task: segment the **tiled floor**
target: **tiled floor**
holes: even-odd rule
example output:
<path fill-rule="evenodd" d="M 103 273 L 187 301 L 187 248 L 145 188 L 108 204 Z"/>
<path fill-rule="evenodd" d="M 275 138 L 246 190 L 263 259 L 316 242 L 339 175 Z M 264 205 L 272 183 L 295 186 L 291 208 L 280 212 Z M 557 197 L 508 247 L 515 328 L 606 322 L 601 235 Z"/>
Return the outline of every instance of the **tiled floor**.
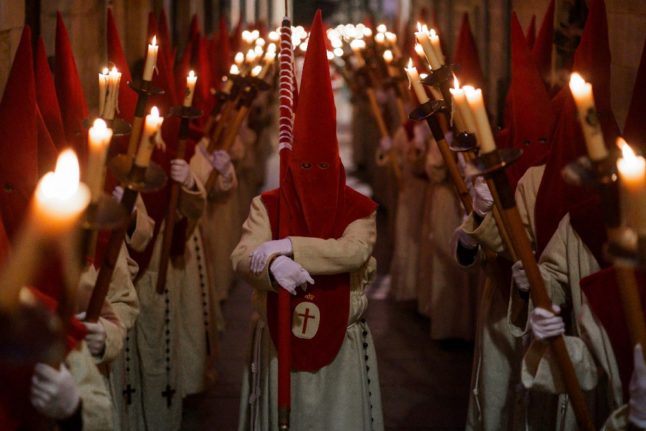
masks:
<path fill-rule="evenodd" d="M 387 430 L 458 430 L 464 428 L 469 384 L 472 350 L 471 346 L 463 343 L 440 343 L 431 341 L 428 335 L 429 320 L 417 315 L 414 303 L 396 303 L 388 299 L 371 299 L 367 317 L 377 349 L 385 420 Z M 217 364 L 219 380 L 215 387 L 204 394 L 193 397 L 185 402 L 184 425 L 182 429 L 187 431 L 216 430 L 228 431 L 237 429 L 241 377 L 249 336 L 249 318 L 251 314 L 250 291 L 246 285 L 234 288 L 223 310 L 228 323 L 221 342 L 221 356 Z"/>

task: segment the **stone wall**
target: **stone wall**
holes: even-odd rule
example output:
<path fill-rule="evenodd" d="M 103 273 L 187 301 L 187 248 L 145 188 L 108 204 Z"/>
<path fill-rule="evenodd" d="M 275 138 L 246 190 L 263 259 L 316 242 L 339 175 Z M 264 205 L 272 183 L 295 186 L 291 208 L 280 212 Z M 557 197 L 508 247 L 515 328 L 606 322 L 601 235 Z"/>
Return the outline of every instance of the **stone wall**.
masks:
<path fill-rule="evenodd" d="M 23 2 L 15 1 L 0 0 L 0 98 L 2 97 L 13 59 L 18 46 L 25 18 L 25 8 Z"/>

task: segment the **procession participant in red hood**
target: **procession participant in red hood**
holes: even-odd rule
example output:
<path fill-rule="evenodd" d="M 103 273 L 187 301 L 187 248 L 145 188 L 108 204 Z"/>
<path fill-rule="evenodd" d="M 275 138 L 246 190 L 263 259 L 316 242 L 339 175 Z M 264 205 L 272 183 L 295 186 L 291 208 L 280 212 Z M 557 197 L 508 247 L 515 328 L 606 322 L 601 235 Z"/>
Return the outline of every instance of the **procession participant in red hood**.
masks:
<path fill-rule="evenodd" d="M 262 430 L 276 429 L 278 425 L 276 401 L 276 351 L 277 289 L 287 289 L 291 294 L 292 326 L 291 330 L 292 376 L 291 424 L 293 429 L 348 429 L 357 430 L 384 429 L 374 347 L 368 326 L 362 317 L 367 305 L 364 289 L 375 269 L 375 260 L 370 256 L 376 238 L 375 203 L 347 186 L 336 135 L 336 116 L 320 12 L 316 13 L 311 30 L 295 116 L 293 151 L 281 187 L 253 198 L 249 216 L 243 226 L 243 235 L 232 255 L 232 262 L 237 272 L 253 285 L 255 306 L 262 318 L 257 323 L 254 360 L 246 372 L 256 370 L 258 379 L 244 379 L 240 429 L 248 429 L 251 423 L 259 424 Z M 282 238 L 278 236 L 278 218 L 288 218 L 288 235 Z"/>

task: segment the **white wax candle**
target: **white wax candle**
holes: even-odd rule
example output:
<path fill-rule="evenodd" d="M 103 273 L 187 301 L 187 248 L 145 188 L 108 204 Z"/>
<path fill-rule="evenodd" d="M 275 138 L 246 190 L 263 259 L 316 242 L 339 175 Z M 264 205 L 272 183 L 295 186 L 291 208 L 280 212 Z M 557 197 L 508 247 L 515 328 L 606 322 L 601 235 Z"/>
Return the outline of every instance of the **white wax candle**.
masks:
<path fill-rule="evenodd" d="M 586 82 L 578 73 L 572 73 L 569 85 L 577 107 L 579 120 L 585 139 L 589 157 L 593 160 L 602 160 L 608 157 L 608 152 L 605 145 L 601 127 L 598 119 L 594 101 L 592 88 L 591 84 Z"/>
<path fill-rule="evenodd" d="M 437 57 L 434 49 L 431 43 L 429 35 L 427 30 L 425 27 L 418 23 L 418 30 L 415 34 L 417 42 L 421 45 L 426 58 L 430 65 L 433 70 L 435 70 L 441 67 L 441 63 Z"/>
<path fill-rule="evenodd" d="M 109 145 L 113 133 L 111 129 L 107 127 L 105 121 L 101 119 L 96 119 L 88 132 L 88 163 L 86 173 L 86 183 L 90 190 L 93 202 L 97 201 L 103 193 L 103 184 L 105 177 L 105 172 L 106 158 Z"/>
<path fill-rule="evenodd" d="M 458 112 L 463 124 L 460 126 L 464 128 L 460 131 L 472 133 L 477 134 L 477 127 L 473 116 L 466 98 L 465 91 L 461 88 L 455 87 L 450 89 L 454 103 L 453 103 Z"/>
<path fill-rule="evenodd" d="M 356 39 L 351 42 L 350 46 L 356 57 L 357 61 L 358 67 L 363 67 L 365 64 L 365 60 L 363 59 L 362 50 L 364 49 L 366 45 L 364 41 L 360 39 Z"/>
<path fill-rule="evenodd" d="M 113 66 L 108 75 L 107 80 L 107 89 L 106 100 L 103 111 L 101 113 L 101 117 L 105 119 L 110 120 L 114 119 L 118 103 L 118 96 L 120 79 L 122 74 Z"/>
<path fill-rule="evenodd" d="M 483 99 L 481 89 L 475 89 L 469 86 L 465 86 L 464 89 L 468 104 L 475 120 L 479 144 L 481 154 L 489 153 L 496 150 L 496 146 L 490 126 L 490 125 Z"/>
<path fill-rule="evenodd" d="M 420 104 L 427 103 L 429 99 L 422 84 L 418 73 L 416 68 L 412 65 L 412 59 L 409 59 L 408 65 L 405 69 L 409 82 L 413 89 L 415 93 Z"/>
<path fill-rule="evenodd" d="M 441 46 L 440 40 L 438 35 L 436 31 L 431 28 L 430 31 L 429 38 L 437 58 L 441 65 L 445 65 L 445 58 Z"/>
<path fill-rule="evenodd" d="M 163 122 L 163 117 L 160 117 L 158 108 L 154 106 L 151 110 L 150 114 L 146 116 L 141 141 L 135 159 L 135 164 L 140 167 L 148 167 L 152 153 L 156 144 L 155 142 L 156 134 L 160 132 L 160 129 Z"/>
<path fill-rule="evenodd" d="M 189 107 L 192 105 L 195 89 L 197 77 L 192 69 L 187 76 L 187 84 L 185 92 L 185 97 L 183 103 L 183 107 Z"/>
<path fill-rule="evenodd" d="M 146 81 L 151 81 L 153 76 L 153 72 L 156 66 L 157 59 L 159 46 L 157 44 L 156 40 L 156 36 L 154 36 L 151 42 L 148 46 L 148 50 L 144 69 L 143 78 Z"/>
<path fill-rule="evenodd" d="M 270 71 L 273 64 L 276 56 L 275 52 L 267 52 L 265 55 L 264 59 L 264 63 L 262 67 L 262 69 L 259 75 L 259 78 L 264 79 L 268 73 Z M 334 56 L 329 50 L 328 52 L 328 60 L 331 53 L 333 58 Z"/>
<path fill-rule="evenodd" d="M 107 90 L 108 80 L 108 76 L 109 72 L 108 68 L 103 68 L 102 72 L 100 72 L 98 76 L 99 82 L 99 114 L 100 116 L 104 109 Z"/>
<path fill-rule="evenodd" d="M 640 156 L 636 156 L 629 145 L 622 138 L 618 138 L 618 144 L 622 151 L 622 158 L 617 159 L 617 165 L 621 180 L 622 208 L 627 224 L 634 229 L 641 236 L 646 235 L 646 160 Z"/>
<path fill-rule="evenodd" d="M 230 94 L 231 90 L 233 87 L 234 83 L 233 79 L 227 78 L 227 79 L 223 87 L 222 91 L 227 94 Z M 232 64 L 234 65 L 231 65 L 230 72 L 229 70 L 230 75 L 239 75 L 240 73 L 238 66 L 236 64 Z"/>

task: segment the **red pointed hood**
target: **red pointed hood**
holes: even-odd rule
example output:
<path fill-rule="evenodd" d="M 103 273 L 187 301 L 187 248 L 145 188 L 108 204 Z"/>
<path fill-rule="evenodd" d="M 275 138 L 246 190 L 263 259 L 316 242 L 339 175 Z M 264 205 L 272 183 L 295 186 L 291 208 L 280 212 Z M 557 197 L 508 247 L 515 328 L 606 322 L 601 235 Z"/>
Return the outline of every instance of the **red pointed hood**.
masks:
<path fill-rule="evenodd" d="M 468 14 L 464 13 L 453 60 L 453 63 L 459 66 L 457 73 L 461 85 L 471 85 L 480 88 L 484 88 L 484 78 L 479 58 L 477 47 L 470 27 Z"/>
<path fill-rule="evenodd" d="M 579 157 L 587 154 L 585 142 L 578 120 L 576 107 L 568 87 L 564 87 L 556 97 L 563 102 L 551 151 L 537 196 L 536 207 L 536 228 L 538 252 L 542 251 L 555 231 L 561 219 L 566 213 L 571 212 L 571 222 L 574 228 L 598 259 L 602 255 L 600 250 L 605 232 L 602 220 L 598 217 L 602 211 L 586 211 L 587 205 L 595 205 L 599 203 L 597 194 L 581 193 L 581 188 L 567 185 L 562 178 L 561 172 L 566 165 Z M 595 100 L 600 122 L 606 138 L 606 145 L 613 145 L 618 132 L 618 128 L 610 107 L 610 58 L 605 7 L 603 0 L 590 0 L 588 16 L 580 44 L 576 51 L 573 69 L 581 74 L 592 83 Z"/>
<path fill-rule="evenodd" d="M 37 105 L 36 110 L 36 120 L 38 149 L 38 177 L 41 177 L 48 172 L 54 170 L 58 152 L 49 132 L 40 111 Z"/>
<path fill-rule="evenodd" d="M 336 111 L 330 77 L 323 30 L 321 12 L 317 11 L 312 26 L 302 74 L 298 104 L 295 112 L 293 150 L 289 163 L 286 181 L 281 187 L 294 194 L 290 199 L 291 213 L 300 213 L 298 217 L 294 217 L 292 221 L 300 224 L 298 230 L 310 236 L 329 238 L 339 234 L 338 228 L 347 204 L 346 199 L 345 172 L 340 159 L 336 131 Z"/>
<path fill-rule="evenodd" d="M 646 45 L 645 43 L 640 63 L 627 116 L 624 129 L 624 138 L 632 145 L 638 145 L 642 148 L 642 152 L 646 150 L 646 58 Z"/>
<path fill-rule="evenodd" d="M 160 42 L 160 48 L 163 53 L 166 57 L 166 62 L 172 70 L 174 67 L 174 57 L 172 47 L 172 40 L 169 29 L 167 16 L 164 8 L 162 8 L 158 20 L 157 31 Z"/>
<path fill-rule="evenodd" d="M 53 141 L 57 148 L 61 148 L 66 145 L 64 127 L 61 113 L 53 77 L 48 63 L 46 51 L 42 37 L 39 36 L 34 61 L 34 66 L 37 103 L 45 123 Z"/>
<path fill-rule="evenodd" d="M 532 49 L 535 43 L 536 37 L 536 15 L 532 15 L 532 17 L 529 25 L 527 29 L 526 36 L 525 35 L 527 42 L 529 48 Z"/>
<path fill-rule="evenodd" d="M 555 1 L 551 0 L 544 16 L 535 42 L 532 49 L 532 55 L 544 82 L 549 84 L 550 80 L 551 61 L 554 31 L 554 19 Z"/>
<path fill-rule="evenodd" d="M 31 31 L 29 26 L 25 26 L 23 30 L 21 40 L 14 58 L 0 106 L 0 155 L 0 183 L 2 187 L 0 194 L 0 210 L 9 239 L 13 239 L 24 218 L 32 193 L 38 180 L 38 159 L 35 85 L 34 81 L 31 42 Z"/>
<path fill-rule="evenodd" d="M 231 33 L 230 43 L 231 51 L 235 53 L 239 51 L 241 45 L 242 23 L 242 19 L 241 17 L 236 26 Z"/>
<path fill-rule="evenodd" d="M 210 112 L 212 98 L 210 94 L 211 80 L 211 74 L 207 46 L 208 41 L 199 32 L 194 35 L 192 46 L 191 67 L 194 70 L 198 77 L 195 90 L 194 105 L 206 113 Z M 181 80 L 182 86 L 178 88 L 178 94 L 184 94 L 186 86 L 186 78 L 188 71 L 177 79 Z"/>
<path fill-rule="evenodd" d="M 196 35 L 200 33 L 200 27 L 197 14 L 194 14 L 192 17 L 189 28 L 188 41 L 189 41 L 193 40 Z"/>
<path fill-rule="evenodd" d="M 107 49 L 108 61 L 114 63 L 117 68 L 122 74 L 119 86 L 119 114 L 118 116 L 128 122 L 132 122 L 137 101 L 137 95 L 133 90 L 129 88 L 127 84 L 132 78 L 129 67 L 119 36 L 115 21 L 113 17 L 112 11 L 109 7 L 107 15 Z"/>
<path fill-rule="evenodd" d="M 513 12 L 511 24 L 511 56 L 512 60 L 511 71 L 511 83 L 508 99 L 508 122 L 507 126 L 510 130 L 510 143 L 512 147 L 523 149 L 523 157 L 509 168 L 510 179 L 514 186 L 529 167 L 544 163 L 549 152 L 556 119 L 551 104 L 549 96 L 532 57 L 517 16 Z"/>
<path fill-rule="evenodd" d="M 86 162 L 87 154 L 86 133 L 82 122 L 88 118 L 88 108 L 81 84 L 68 34 L 60 12 L 57 12 L 56 37 L 56 56 L 55 79 L 57 94 L 61 110 L 67 143 L 72 145 L 77 154 L 83 171 Z"/>
<path fill-rule="evenodd" d="M 223 15 L 219 23 L 219 28 L 215 42 L 215 46 L 209 50 L 211 61 L 212 85 L 219 87 L 219 84 L 224 76 L 228 73 L 230 66 L 232 57 L 226 19 Z"/>

